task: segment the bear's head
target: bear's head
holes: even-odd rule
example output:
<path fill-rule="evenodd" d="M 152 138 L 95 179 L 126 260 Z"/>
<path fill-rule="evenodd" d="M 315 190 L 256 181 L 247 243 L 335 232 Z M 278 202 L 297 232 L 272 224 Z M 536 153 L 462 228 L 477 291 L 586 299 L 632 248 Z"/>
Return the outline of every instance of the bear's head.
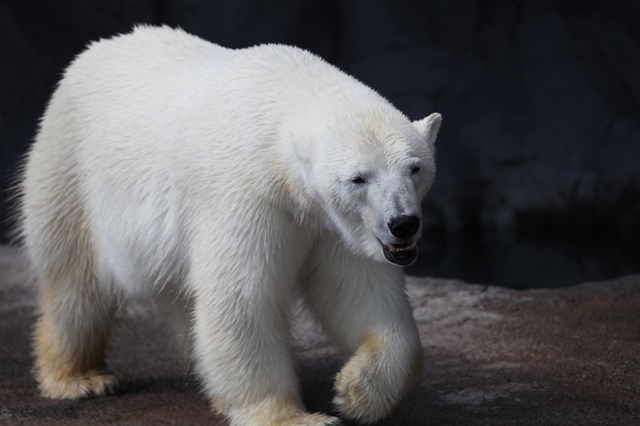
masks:
<path fill-rule="evenodd" d="M 422 120 L 411 122 L 393 107 L 385 106 L 377 108 L 352 109 L 341 116 L 330 117 L 329 124 L 315 129 L 319 133 L 311 137 L 307 132 L 306 143 L 297 143 L 295 148 L 306 193 L 312 197 L 326 214 L 326 222 L 338 231 L 351 250 L 379 261 L 392 263 L 403 266 L 412 264 L 417 258 L 417 243 L 422 231 L 421 201 L 429 189 L 435 177 L 434 142 L 441 124 L 441 114 L 434 113 Z"/>

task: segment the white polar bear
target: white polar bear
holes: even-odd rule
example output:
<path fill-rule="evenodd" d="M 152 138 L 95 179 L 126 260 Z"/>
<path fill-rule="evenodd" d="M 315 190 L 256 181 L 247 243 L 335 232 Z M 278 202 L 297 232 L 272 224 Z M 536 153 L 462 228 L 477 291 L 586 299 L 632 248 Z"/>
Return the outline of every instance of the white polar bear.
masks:
<path fill-rule="evenodd" d="M 190 338 L 195 367 L 214 407 L 235 425 L 304 425 L 339 424 L 339 418 L 306 412 L 301 399 L 290 346 L 289 309 L 299 295 L 335 343 L 353 356 L 336 378 L 334 404 L 341 417 L 369 423 L 386 416 L 416 383 L 421 365 L 421 344 L 405 293 L 402 266 L 416 259 L 416 241 L 421 233 L 421 200 L 433 181 L 435 170 L 433 144 L 442 119 L 438 113 L 413 123 L 371 89 L 306 51 L 276 44 L 232 51 L 171 28 L 138 27 L 130 34 L 94 43 L 69 66 L 43 117 L 37 140 L 28 154 L 21 191 L 21 232 L 38 286 L 40 316 L 35 333 L 36 374 L 44 397 L 75 398 L 109 393 L 117 382 L 105 369 L 104 351 L 110 325 L 121 300 L 132 295 L 164 301 Z"/>

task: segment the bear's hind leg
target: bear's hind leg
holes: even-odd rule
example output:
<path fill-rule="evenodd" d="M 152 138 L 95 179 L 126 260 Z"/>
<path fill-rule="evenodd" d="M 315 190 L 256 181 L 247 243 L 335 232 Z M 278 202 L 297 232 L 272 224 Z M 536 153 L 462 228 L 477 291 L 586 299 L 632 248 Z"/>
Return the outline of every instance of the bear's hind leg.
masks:
<path fill-rule="evenodd" d="M 33 335 L 33 346 L 35 358 L 34 372 L 39 383 L 42 395 L 47 397 L 72 399 L 104 394 L 115 387 L 115 379 L 105 371 L 104 352 L 109 330 L 115 311 L 115 297 L 109 289 L 101 286 L 96 275 L 96 252 L 93 246 L 92 230 L 98 228 L 91 224 L 86 213 L 87 202 L 79 188 L 81 176 L 76 168 L 78 164 L 75 147 L 78 141 L 73 139 L 76 128 L 64 105 L 64 94 L 57 93 L 47 110 L 37 139 L 28 156 L 20 189 L 20 232 L 33 275 L 37 285 L 39 316 Z"/>
<path fill-rule="evenodd" d="M 100 396 L 114 391 L 117 384 L 115 377 L 107 372 L 104 354 L 110 326 L 114 313 L 114 302 L 97 287 L 94 278 L 76 286 L 76 282 L 58 279 L 39 286 L 39 304 L 40 316 L 34 332 L 35 373 L 43 396 L 58 399 L 75 399 L 93 396 Z"/>

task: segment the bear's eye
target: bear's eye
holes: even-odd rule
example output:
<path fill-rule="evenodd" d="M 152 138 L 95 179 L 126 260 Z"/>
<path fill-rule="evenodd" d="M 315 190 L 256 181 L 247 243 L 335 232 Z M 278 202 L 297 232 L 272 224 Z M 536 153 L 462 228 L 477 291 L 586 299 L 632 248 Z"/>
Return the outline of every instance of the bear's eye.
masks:
<path fill-rule="evenodd" d="M 411 172 L 412 174 L 416 174 L 420 171 L 420 167 L 418 166 L 413 166 Z"/>
<path fill-rule="evenodd" d="M 353 177 L 351 180 L 352 183 L 359 185 L 366 183 L 366 179 L 362 176 L 355 176 L 357 177 Z"/>

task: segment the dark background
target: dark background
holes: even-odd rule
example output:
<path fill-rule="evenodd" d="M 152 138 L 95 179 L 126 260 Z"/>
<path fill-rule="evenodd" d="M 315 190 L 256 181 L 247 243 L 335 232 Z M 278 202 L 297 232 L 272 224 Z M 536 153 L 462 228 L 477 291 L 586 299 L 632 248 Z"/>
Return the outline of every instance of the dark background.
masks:
<path fill-rule="evenodd" d="M 421 243 L 421 259 L 409 272 L 515 287 L 558 286 L 640 272 L 640 3 L 636 0 L 434 1 L 330 0 L 227 1 L 179 0 L 114 1 L 110 0 L 0 0 L 0 188 L 6 188 L 3 198 L 8 199 L 11 178 L 36 129 L 38 120 L 63 69 L 89 41 L 129 31 L 135 22 L 174 25 L 221 45 L 238 48 L 266 42 L 290 44 L 309 49 L 379 91 L 413 120 L 438 110 L 445 119 L 437 144 L 438 172 L 435 185 L 424 203 L 427 232 Z M 2 204 L 3 242 L 7 241 L 9 203 Z"/>

